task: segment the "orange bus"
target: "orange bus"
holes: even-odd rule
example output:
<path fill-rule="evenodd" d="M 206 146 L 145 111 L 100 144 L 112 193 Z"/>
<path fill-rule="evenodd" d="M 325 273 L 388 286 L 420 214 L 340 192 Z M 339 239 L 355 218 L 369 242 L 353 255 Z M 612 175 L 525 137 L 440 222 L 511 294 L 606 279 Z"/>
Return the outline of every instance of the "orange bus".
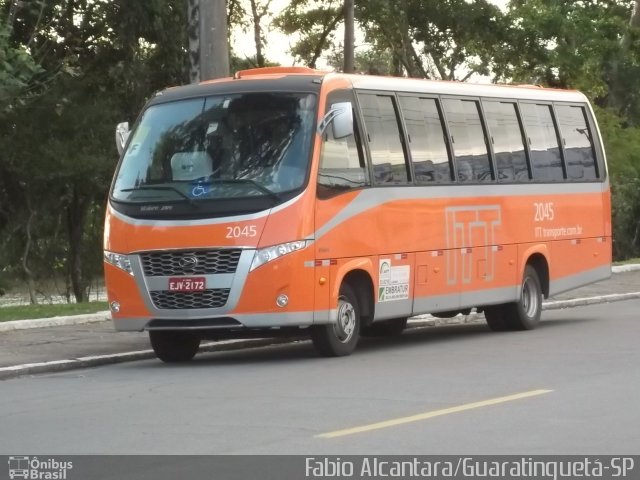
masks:
<path fill-rule="evenodd" d="M 604 151 L 594 114 L 585 96 L 579 92 L 530 87 L 497 86 L 321 72 L 304 68 L 267 68 L 239 72 L 231 78 L 163 90 L 147 103 L 130 135 L 126 124 L 120 124 L 117 135 L 122 156 L 112 183 L 106 217 L 104 248 L 106 287 L 116 330 L 148 331 L 153 349 L 164 362 L 192 360 L 202 339 L 308 334 L 321 356 L 350 355 L 362 335 L 390 335 L 402 332 L 410 316 L 427 313 L 448 317 L 474 308 L 483 312 L 491 330 L 533 329 L 540 321 L 542 298 L 609 277 L 611 270 L 610 194 Z"/>

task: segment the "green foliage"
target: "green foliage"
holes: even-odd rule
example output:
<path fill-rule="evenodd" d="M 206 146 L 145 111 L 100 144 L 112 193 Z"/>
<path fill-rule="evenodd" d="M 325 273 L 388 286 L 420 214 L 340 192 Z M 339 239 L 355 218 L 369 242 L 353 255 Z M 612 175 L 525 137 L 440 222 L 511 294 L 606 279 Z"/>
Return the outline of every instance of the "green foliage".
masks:
<path fill-rule="evenodd" d="M 343 0 L 293 0 L 274 21 L 274 25 L 289 35 L 296 34 L 300 35 L 300 39 L 291 50 L 291 54 L 299 61 L 313 68 L 322 54 L 328 50 L 335 39 L 335 30 L 343 15 L 342 10 Z"/>
<path fill-rule="evenodd" d="M 629 24 L 630 3 L 613 0 L 587 0 L 578 2 L 571 0 L 514 0 L 510 2 L 507 19 L 510 26 L 509 33 L 510 41 L 500 53 L 499 77 L 519 82 L 536 83 L 562 88 L 572 88 L 579 89 L 595 99 L 602 99 L 608 95 L 607 75 L 610 71 L 612 61 L 621 55 L 621 40 Z"/>
<path fill-rule="evenodd" d="M 394 66 L 393 57 L 393 53 L 388 49 L 384 50 L 369 49 L 369 50 L 356 52 L 354 60 L 355 67 L 355 71 L 368 74 L 377 75 L 387 75 L 392 74 Z M 333 48 L 327 59 L 327 64 L 336 71 L 343 71 L 344 59 L 342 43 Z"/>
<path fill-rule="evenodd" d="M 123 120 L 133 120 L 146 100 L 155 91 L 168 85 L 184 83 L 186 76 L 186 14 L 182 0 L 148 0 L 142 3 L 123 0 L 77 0 L 73 2 L 57 0 L 45 2 L 20 2 L 12 30 L 3 37 L 2 51 L 37 52 L 31 60 L 19 56 L 31 67 L 13 83 L 3 82 L 11 92 L 11 98 L 0 123 L 0 277 L 24 281 L 32 293 L 42 284 L 61 278 L 66 280 L 62 290 L 73 294 L 78 302 L 86 300 L 89 282 L 102 272 L 102 227 L 107 191 L 117 158 L 113 140 L 114 125 Z M 47 81 L 43 88 L 32 88 L 41 77 Z M 23 95 L 31 91 L 39 95 Z"/>
<path fill-rule="evenodd" d="M 49 318 L 57 316 L 62 316 L 84 314 L 89 314 L 108 310 L 108 306 L 106 302 L 91 302 L 82 304 L 51 304 L 4 307 L 0 308 L 0 322 L 17 320 L 32 319 Z"/>
<path fill-rule="evenodd" d="M 188 81 L 186 11 L 185 0 L 20 0 L 0 0 L 0 291 L 21 282 L 33 291 L 62 279 L 61 292 L 85 301 L 89 282 L 102 273 L 101 242 L 104 207 L 111 176 L 117 159 L 113 141 L 113 126 L 123 120 L 133 121 L 152 92 Z M 512 0 L 505 14 L 487 0 L 356 0 L 356 18 L 367 43 L 356 48 L 356 68 L 361 72 L 463 80 L 475 74 L 493 75 L 495 80 L 534 83 L 583 90 L 595 104 L 608 156 L 613 195 L 615 257 L 640 256 L 640 127 L 640 36 L 632 15 L 633 0 Z M 338 71 L 342 67 L 341 39 L 336 31 L 343 19 L 343 0 L 292 0 L 272 24 L 287 34 L 300 36 L 292 51 L 297 61 L 314 67 L 323 56 Z M 257 27 L 248 2 L 229 0 L 229 23 L 254 32 L 260 46 L 268 40 Z M 264 61 L 257 57 L 232 56 L 232 70 L 251 68 Z M 254 4 L 260 8 L 258 20 L 272 17 L 268 0 L 262 0 Z"/>
<path fill-rule="evenodd" d="M 386 48 L 391 50 L 397 63 L 401 65 L 408 76 L 452 80 L 466 80 L 474 74 L 488 75 L 495 50 L 507 42 L 503 14 L 496 6 L 485 0 L 476 0 L 472 2 L 461 0 L 369 0 L 356 2 L 356 16 L 366 32 L 366 40 L 379 49 Z"/>
<path fill-rule="evenodd" d="M 608 160 L 609 173 L 612 187 L 612 205 L 614 248 L 614 259 L 622 259 L 639 256 L 640 252 L 640 127 L 622 127 L 620 117 L 610 110 L 598 109 L 597 114 Z"/>
<path fill-rule="evenodd" d="M 38 86 L 37 78 L 43 71 L 41 67 L 36 63 L 29 52 L 25 47 L 12 45 L 10 39 L 10 29 L 0 16 L 0 115 L 4 112 L 23 102 L 28 95 Z"/>

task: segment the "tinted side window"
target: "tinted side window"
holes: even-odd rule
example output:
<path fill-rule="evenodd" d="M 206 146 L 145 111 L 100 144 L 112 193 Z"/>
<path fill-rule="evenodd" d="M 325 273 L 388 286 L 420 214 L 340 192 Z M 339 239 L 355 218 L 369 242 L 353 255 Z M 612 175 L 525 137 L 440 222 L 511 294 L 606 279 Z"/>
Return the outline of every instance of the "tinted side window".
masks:
<path fill-rule="evenodd" d="M 337 139 L 333 138 L 333 128 L 327 128 L 323 142 L 321 153 L 320 168 L 318 174 L 318 197 L 326 198 L 346 190 L 363 187 L 369 184 L 369 173 L 363 152 L 355 114 L 354 115 L 354 134 L 345 138 Z M 334 92 L 328 97 L 327 112 L 334 103 L 349 101 L 354 102 L 353 95 L 349 92 Z"/>
<path fill-rule="evenodd" d="M 498 179 L 504 181 L 529 181 L 529 173 L 523 135 L 518 117 L 515 103 L 484 101 L 483 106 L 492 142 L 498 173 Z"/>
<path fill-rule="evenodd" d="M 547 105 L 525 104 L 521 104 L 521 109 L 531 151 L 531 158 L 533 178 L 538 181 L 562 181 L 564 178 L 561 155 L 552 115 L 551 107 Z"/>
<path fill-rule="evenodd" d="M 409 141 L 409 147 L 413 164 L 415 176 L 418 183 L 450 183 L 454 178 L 445 136 L 441 114 L 435 99 L 411 97 L 401 97 L 400 101 Z"/>
<path fill-rule="evenodd" d="M 409 179 L 408 169 L 401 140 L 397 114 L 392 96 L 369 94 L 358 94 L 365 124 L 365 136 L 368 140 L 374 172 L 374 179 L 377 184 L 386 184 L 407 183 Z"/>
<path fill-rule="evenodd" d="M 488 151 L 483 128 L 481 123 L 478 102 L 465 100 L 445 99 L 443 102 L 448 122 L 457 170 L 458 180 L 462 182 L 485 182 L 493 180 Z"/>
<path fill-rule="evenodd" d="M 595 180 L 597 177 L 593 144 L 591 134 L 587 125 L 584 108 L 575 106 L 568 106 L 556 106 L 556 110 L 559 127 L 562 135 L 564 147 L 568 178 L 575 180 Z"/>

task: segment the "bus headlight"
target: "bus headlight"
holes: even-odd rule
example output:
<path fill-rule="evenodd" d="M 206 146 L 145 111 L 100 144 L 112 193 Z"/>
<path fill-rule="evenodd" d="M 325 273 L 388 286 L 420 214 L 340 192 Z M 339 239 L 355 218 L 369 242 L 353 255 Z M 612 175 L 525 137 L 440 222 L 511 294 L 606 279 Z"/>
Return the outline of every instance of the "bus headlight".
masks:
<path fill-rule="evenodd" d="M 310 241 L 302 240 L 300 241 L 295 241 L 256 250 L 250 270 L 251 271 L 271 261 L 293 252 L 304 249 L 307 245 L 311 243 Z"/>
<path fill-rule="evenodd" d="M 128 255 L 125 255 L 111 252 L 104 250 L 104 258 L 106 262 L 121 269 L 126 272 L 133 276 L 131 265 Z"/>

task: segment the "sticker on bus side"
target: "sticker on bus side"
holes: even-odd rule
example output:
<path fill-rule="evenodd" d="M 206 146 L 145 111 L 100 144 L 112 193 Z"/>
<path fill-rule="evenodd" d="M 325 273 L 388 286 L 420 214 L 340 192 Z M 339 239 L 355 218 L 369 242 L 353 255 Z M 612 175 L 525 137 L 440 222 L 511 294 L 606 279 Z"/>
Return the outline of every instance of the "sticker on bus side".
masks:
<path fill-rule="evenodd" d="M 379 279 L 378 302 L 384 302 L 388 301 L 408 299 L 409 295 L 410 265 L 392 266 L 391 259 L 386 259 L 380 259 L 379 270 Z"/>

